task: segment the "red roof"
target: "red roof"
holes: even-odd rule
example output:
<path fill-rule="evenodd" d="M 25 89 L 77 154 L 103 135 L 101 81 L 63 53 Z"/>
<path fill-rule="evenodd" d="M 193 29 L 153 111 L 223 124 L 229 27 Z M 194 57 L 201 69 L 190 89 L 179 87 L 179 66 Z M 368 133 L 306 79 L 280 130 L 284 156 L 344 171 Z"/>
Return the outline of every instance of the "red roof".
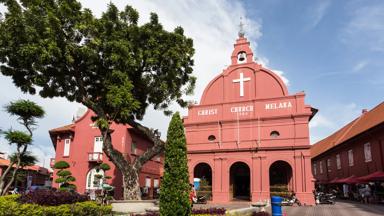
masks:
<path fill-rule="evenodd" d="M 363 114 L 334 133 L 326 138 L 318 142 L 311 147 L 311 154 L 312 158 L 316 157 L 325 152 L 336 146 L 341 144 L 358 135 L 384 122 L 384 102 L 383 102 L 368 112 L 364 113 Z"/>
<path fill-rule="evenodd" d="M 68 124 L 70 125 L 61 126 L 63 127 L 56 128 L 49 130 L 49 133 L 54 133 L 65 132 L 69 132 L 67 131 L 73 132 L 75 127 L 75 124 Z"/>
<path fill-rule="evenodd" d="M 23 170 L 29 170 L 36 171 L 42 174 L 46 174 L 46 175 L 50 174 L 50 172 L 47 168 L 41 167 L 37 165 L 32 165 L 34 166 L 29 166 L 23 167 Z M 2 158 L 0 158 L 0 167 L 2 166 L 6 166 L 8 167 L 10 163 L 10 161 L 6 159 Z M 14 165 L 13 165 L 14 167 L 16 166 Z"/>

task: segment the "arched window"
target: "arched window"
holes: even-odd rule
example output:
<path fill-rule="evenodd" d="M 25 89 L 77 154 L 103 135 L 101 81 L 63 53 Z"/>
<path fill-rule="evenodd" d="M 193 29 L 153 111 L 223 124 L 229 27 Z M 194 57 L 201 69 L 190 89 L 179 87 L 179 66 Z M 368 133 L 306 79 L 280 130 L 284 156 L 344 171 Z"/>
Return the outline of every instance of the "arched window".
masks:
<path fill-rule="evenodd" d="M 279 137 L 280 135 L 278 131 L 273 131 L 270 133 L 270 137 L 275 138 Z"/>
<path fill-rule="evenodd" d="M 87 189 L 97 189 L 101 188 L 102 180 L 102 178 L 96 178 L 95 175 L 99 175 L 104 176 L 104 171 L 102 169 L 98 169 L 94 168 L 90 170 L 87 175 L 86 188 Z"/>

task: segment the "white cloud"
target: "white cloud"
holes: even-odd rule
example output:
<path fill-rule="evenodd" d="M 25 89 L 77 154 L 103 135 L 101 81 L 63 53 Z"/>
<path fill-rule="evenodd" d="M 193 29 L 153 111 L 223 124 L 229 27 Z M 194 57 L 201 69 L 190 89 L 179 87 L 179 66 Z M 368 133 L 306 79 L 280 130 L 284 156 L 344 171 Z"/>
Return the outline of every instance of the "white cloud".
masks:
<path fill-rule="evenodd" d="M 307 28 L 309 30 L 315 28 L 321 21 L 325 15 L 331 3 L 331 1 L 329 0 L 319 0 L 321 1 L 317 1 L 312 7 L 311 6 L 307 12 L 307 17 L 309 18 L 308 22 L 309 21 Z"/>
<path fill-rule="evenodd" d="M 363 48 L 368 48 L 373 51 L 384 52 L 384 12 L 384 2 L 379 3 L 370 5 L 366 4 L 360 7 L 357 7 L 351 11 L 350 16 L 351 18 L 349 22 L 345 27 L 342 32 L 341 40 L 349 45 L 356 45 Z"/>
<path fill-rule="evenodd" d="M 32 95 L 24 94 L 14 86 L 10 78 L 2 76 L 0 76 L 0 91 L 5 93 L 0 95 L 0 106 L 3 107 L 10 102 L 19 99 L 28 99 L 35 102 L 39 105 L 43 107 L 46 113 L 45 117 L 37 120 L 37 126 L 34 131 L 33 144 L 29 149 L 39 158 L 39 165 L 43 165 L 45 159 L 47 161 L 54 156 L 54 149 L 48 133 L 48 130 L 71 123 L 72 118 L 80 104 L 72 103 L 63 98 L 44 99 L 37 95 Z M 2 130 L 6 130 L 10 128 L 21 130 L 25 130 L 17 121 L 15 117 L 11 116 L 2 109 L 0 112 L 0 127 Z M 0 137 L 0 152 L 5 152 L 9 154 L 15 151 L 14 147 L 9 146 L 6 140 Z M 45 164 L 47 167 L 47 162 Z"/>
<path fill-rule="evenodd" d="M 327 106 L 320 107 L 316 107 L 320 110 L 316 115 L 311 121 L 309 125 L 310 129 L 311 143 L 313 144 L 323 139 L 332 134 L 356 118 L 361 114 L 361 109 L 363 109 L 359 107 L 354 103 L 343 104 L 337 103 L 331 104 L 324 104 Z"/>
<path fill-rule="evenodd" d="M 289 86 L 289 80 L 284 76 L 284 72 L 280 70 L 271 70 L 280 77 L 285 84 L 285 85 Z"/>
<path fill-rule="evenodd" d="M 186 35 L 194 40 L 195 56 L 194 74 L 197 78 L 195 94 L 187 99 L 199 101 L 203 91 L 207 84 L 225 68 L 230 64 L 230 57 L 239 28 L 240 17 L 243 17 L 245 25 L 246 37 L 250 40 L 255 56 L 259 56 L 257 53 L 257 39 L 262 36 L 261 29 L 261 20 L 256 19 L 246 12 L 245 8 L 239 1 L 209 0 L 203 2 L 195 0 L 181 1 L 156 1 L 152 0 L 144 1 L 125 1 L 121 0 L 103 1 L 81 0 L 83 7 L 90 8 L 98 17 L 106 10 L 108 2 L 113 2 L 118 8 L 123 9 L 127 3 L 138 10 L 140 14 L 140 18 L 139 22 L 143 23 L 148 21 L 150 12 L 156 12 L 164 28 L 170 31 L 179 26 L 183 27 Z M 39 157 L 43 158 L 47 161 L 54 153 L 51 141 L 48 134 L 48 130 L 57 127 L 70 123 L 79 105 L 75 103 L 69 103 L 64 98 L 48 99 L 43 99 L 38 96 L 31 96 L 22 94 L 19 90 L 14 87 L 9 78 L 0 75 L 0 91 L 8 93 L 0 95 L 1 105 L 15 99 L 24 98 L 28 98 L 35 101 L 40 104 L 45 108 L 47 114 L 45 118 L 39 121 L 39 127 L 35 133 L 35 140 L 38 141 L 32 149 Z M 162 138 L 165 138 L 168 125 L 170 118 L 164 116 L 162 112 L 149 109 L 143 123 L 147 126 L 158 129 L 162 132 Z M 1 122 L 0 127 L 4 129 L 16 125 L 14 119 L 10 121 L 8 116 L 4 112 L 0 112 L 0 118 Z M 187 109 L 181 109 L 175 105 L 173 110 L 177 111 L 181 111 L 182 115 L 187 115 Z M 1 143 L 0 150 L 10 152 L 10 149 Z M 288 83 L 287 79 L 284 79 L 283 72 L 278 71 L 278 74 Z M 263 57 L 258 58 L 268 62 L 267 58 Z M 44 160 L 40 158 L 40 165 Z"/>
<path fill-rule="evenodd" d="M 323 115 L 322 114 L 318 114 L 314 116 L 309 125 L 310 128 L 318 128 L 322 127 L 329 128 L 333 128 L 334 126 L 334 122 L 333 122 L 329 119 Z"/>
<path fill-rule="evenodd" d="M 353 71 L 357 72 L 361 70 L 367 66 L 369 62 L 367 60 L 363 60 L 359 62 L 353 67 Z"/>

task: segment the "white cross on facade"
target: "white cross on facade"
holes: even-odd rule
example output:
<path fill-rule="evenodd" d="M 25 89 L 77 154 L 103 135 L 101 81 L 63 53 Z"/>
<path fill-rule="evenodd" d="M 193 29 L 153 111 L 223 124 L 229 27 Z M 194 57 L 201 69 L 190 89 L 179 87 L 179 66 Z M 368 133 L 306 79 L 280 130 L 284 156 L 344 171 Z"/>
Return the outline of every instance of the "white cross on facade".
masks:
<path fill-rule="evenodd" d="M 249 81 L 251 80 L 250 77 L 245 77 L 245 79 L 243 73 L 240 73 L 240 78 L 238 79 L 233 80 L 234 84 L 235 83 L 239 82 L 240 84 L 240 97 L 243 97 L 244 95 L 244 83 L 245 81 Z"/>

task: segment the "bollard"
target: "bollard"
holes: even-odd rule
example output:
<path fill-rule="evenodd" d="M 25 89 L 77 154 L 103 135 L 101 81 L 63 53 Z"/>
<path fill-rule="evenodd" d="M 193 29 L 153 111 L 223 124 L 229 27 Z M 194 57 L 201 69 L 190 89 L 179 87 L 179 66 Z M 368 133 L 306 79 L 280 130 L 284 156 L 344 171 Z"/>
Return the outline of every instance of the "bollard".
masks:
<path fill-rule="evenodd" d="M 271 199 L 272 215 L 273 216 L 280 216 L 284 215 L 282 213 L 282 209 L 281 204 L 283 200 L 283 198 L 278 196 L 272 196 Z"/>

